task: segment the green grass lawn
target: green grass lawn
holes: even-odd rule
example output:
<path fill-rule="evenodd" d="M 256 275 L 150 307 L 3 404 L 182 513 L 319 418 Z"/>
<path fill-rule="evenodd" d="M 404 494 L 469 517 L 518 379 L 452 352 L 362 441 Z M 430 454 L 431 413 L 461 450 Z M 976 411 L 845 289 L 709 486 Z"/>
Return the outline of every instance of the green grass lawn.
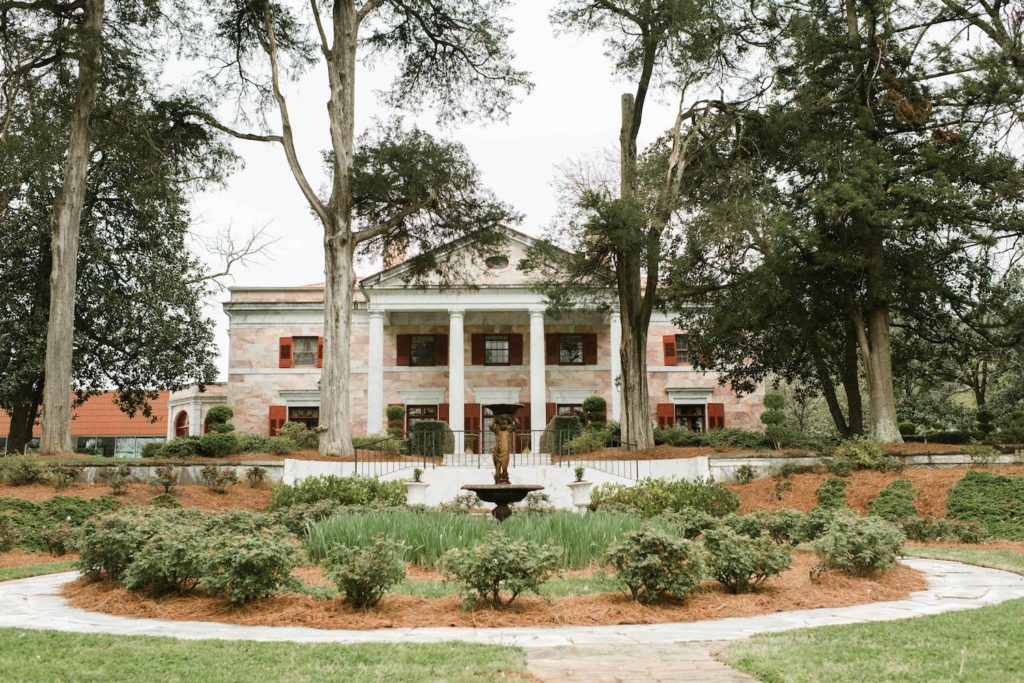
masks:
<path fill-rule="evenodd" d="M 927 682 L 948 681 L 1010 682 L 1024 679 L 1024 600 L 1014 600 L 993 607 L 897 621 L 827 627 L 761 635 L 730 645 L 722 655 L 727 663 L 764 681 L 795 683 L 826 681 L 833 683 L 876 681 Z M 1024 573 L 1024 555 L 1005 551 L 965 548 L 910 548 L 907 553 L 938 559 L 955 560 Z"/>
<path fill-rule="evenodd" d="M 426 683 L 475 683 L 497 679 L 500 672 L 524 672 L 526 655 L 519 648 L 461 643 L 419 644 L 370 644 L 348 645 L 281 643 L 263 643 L 243 641 L 186 641 L 169 638 L 80 634 L 0 628 L 0 680 L 24 682 L 81 681 L 191 681 L 207 683 L 265 681 L 336 681 Z"/>
<path fill-rule="evenodd" d="M 0 568 L 0 582 L 40 575 L 68 571 L 74 569 L 74 560 L 53 562 L 14 567 Z"/>

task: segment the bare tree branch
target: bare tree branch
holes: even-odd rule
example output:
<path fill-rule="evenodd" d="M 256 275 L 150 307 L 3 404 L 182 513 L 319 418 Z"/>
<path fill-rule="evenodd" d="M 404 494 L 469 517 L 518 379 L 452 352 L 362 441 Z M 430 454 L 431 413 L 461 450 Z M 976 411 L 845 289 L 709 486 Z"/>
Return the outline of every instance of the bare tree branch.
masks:
<path fill-rule="evenodd" d="M 226 288 L 222 280 L 232 277 L 232 268 L 247 265 L 264 254 L 269 247 L 278 242 L 279 238 L 270 238 L 268 234 L 269 223 L 258 228 L 251 230 L 248 235 L 240 239 L 236 238 L 230 225 L 210 240 L 197 239 L 207 252 L 216 257 L 220 264 L 217 270 L 205 273 L 188 281 L 191 285 L 202 282 L 211 284 L 218 289 Z"/>

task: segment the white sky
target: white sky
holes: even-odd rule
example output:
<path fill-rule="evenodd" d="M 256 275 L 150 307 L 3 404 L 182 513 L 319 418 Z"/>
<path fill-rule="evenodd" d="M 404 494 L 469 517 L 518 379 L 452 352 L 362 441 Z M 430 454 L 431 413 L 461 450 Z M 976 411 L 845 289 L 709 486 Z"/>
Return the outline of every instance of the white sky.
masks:
<path fill-rule="evenodd" d="M 519 0 L 507 11 L 515 33 L 512 38 L 517 67 L 529 71 L 535 84 L 534 92 L 512 107 L 509 121 L 437 128 L 430 112 L 406 119 L 434 132 L 463 143 L 482 172 L 483 182 L 526 217 L 520 229 L 539 236 L 551 223 L 558 204 L 554 184 L 558 166 L 569 160 L 597 157 L 617 147 L 620 94 L 634 89 L 629 82 L 614 77 L 599 36 L 556 35 L 547 15 L 557 0 Z M 268 257 L 235 272 L 233 285 L 302 285 L 323 280 L 322 232 L 289 172 L 281 146 L 255 142 L 235 141 L 235 147 L 245 166 L 228 179 L 226 187 L 214 188 L 198 197 L 194 203 L 195 231 L 199 236 L 210 236 L 229 225 L 240 234 L 263 224 L 277 241 Z M 325 70 L 316 68 L 286 89 L 300 156 L 314 188 L 324 186 L 319 152 L 328 147 Z M 376 120 L 385 120 L 392 112 L 378 102 L 374 91 L 390 82 L 385 73 L 362 70 L 357 77 L 357 135 Z M 641 144 L 671 126 L 674 111 L 665 98 L 655 97 L 647 106 Z M 222 380 L 227 367 L 227 319 L 219 303 L 227 298 L 224 292 L 209 308 L 216 323 Z"/>

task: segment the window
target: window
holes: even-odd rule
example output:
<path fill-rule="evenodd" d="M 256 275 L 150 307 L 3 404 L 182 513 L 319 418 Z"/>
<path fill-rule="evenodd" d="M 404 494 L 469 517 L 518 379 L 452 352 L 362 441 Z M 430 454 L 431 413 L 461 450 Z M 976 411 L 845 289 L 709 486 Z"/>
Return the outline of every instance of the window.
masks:
<path fill-rule="evenodd" d="M 438 405 L 406 405 L 407 431 L 411 432 L 415 423 L 422 421 L 433 420 L 437 420 L 438 416 Z"/>
<path fill-rule="evenodd" d="M 317 366 L 318 344 L 318 337 L 293 337 L 293 366 Z"/>
<path fill-rule="evenodd" d="M 76 452 L 81 453 L 113 457 L 115 453 L 115 437 L 77 437 Z"/>
<path fill-rule="evenodd" d="M 685 335 L 675 335 L 676 361 L 678 365 L 686 364 L 693 365 L 693 357 L 687 341 Z"/>
<path fill-rule="evenodd" d="M 584 350 L 583 335 L 579 334 L 559 334 L 559 364 L 564 365 L 580 365 L 584 364 Z"/>
<path fill-rule="evenodd" d="M 508 335 L 486 335 L 484 345 L 484 365 L 510 365 L 510 340 Z"/>
<path fill-rule="evenodd" d="M 307 429 L 312 430 L 316 428 L 319 424 L 319 407 L 288 407 L 288 421 L 300 423 L 306 426 Z"/>
<path fill-rule="evenodd" d="M 705 428 L 705 406 L 702 404 L 679 404 L 675 406 L 675 421 L 677 426 L 682 427 L 695 432 L 703 432 Z"/>
<path fill-rule="evenodd" d="M 188 436 L 190 428 L 189 425 L 189 416 L 187 412 L 183 410 L 178 413 L 175 419 L 174 428 L 174 435 L 177 437 L 181 437 Z"/>
<path fill-rule="evenodd" d="M 582 408 L 580 404 L 556 404 L 556 415 L 569 417 L 573 416 L 580 417 L 582 416 Z"/>
<path fill-rule="evenodd" d="M 509 263 L 507 256 L 499 255 L 487 257 L 485 263 L 488 268 L 494 270 L 502 269 L 508 267 Z"/>
<path fill-rule="evenodd" d="M 410 335 L 410 366 L 436 366 L 435 349 L 435 337 L 432 335 Z"/>

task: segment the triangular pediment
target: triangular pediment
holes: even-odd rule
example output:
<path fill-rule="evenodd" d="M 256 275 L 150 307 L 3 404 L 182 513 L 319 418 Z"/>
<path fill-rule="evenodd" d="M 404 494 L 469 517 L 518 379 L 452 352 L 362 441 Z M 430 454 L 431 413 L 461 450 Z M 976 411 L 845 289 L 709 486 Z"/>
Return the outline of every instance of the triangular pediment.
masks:
<path fill-rule="evenodd" d="M 530 275 L 522 272 L 519 267 L 529 248 L 536 242 L 536 238 L 509 228 L 500 228 L 504 238 L 501 245 L 495 247 L 493 254 L 482 264 L 467 240 L 459 240 L 438 248 L 435 258 L 445 263 L 448 270 L 459 274 L 458 280 L 477 287 L 530 287 Z M 366 290 L 440 286 L 445 282 L 440 275 L 431 275 L 412 281 L 408 264 L 400 263 L 361 280 L 359 285 Z"/>

